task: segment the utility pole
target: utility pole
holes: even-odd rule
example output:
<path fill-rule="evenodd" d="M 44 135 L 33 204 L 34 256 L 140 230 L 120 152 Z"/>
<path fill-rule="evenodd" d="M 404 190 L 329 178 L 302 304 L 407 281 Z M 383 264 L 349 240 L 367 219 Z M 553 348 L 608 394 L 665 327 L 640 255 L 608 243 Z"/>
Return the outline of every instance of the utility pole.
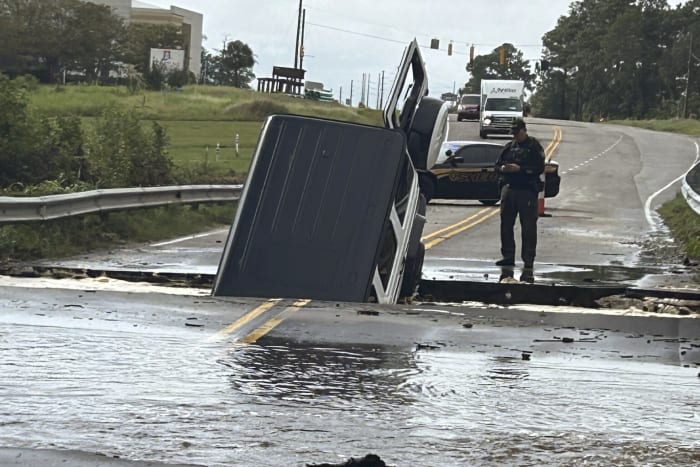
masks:
<path fill-rule="evenodd" d="M 367 108 L 370 108 L 370 100 L 371 80 L 371 74 L 367 72 L 367 78 L 366 87 L 367 85 L 366 102 Z"/>
<path fill-rule="evenodd" d="M 691 31 L 690 35 L 689 52 L 687 72 L 686 79 L 685 96 L 684 101 L 683 118 L 688 118 L 688 102 L 689 86 L 691 75 L 691 68 L 693 53 L 692 55 L 693 35 Z"/>
<path fill-rule="evenodd" d="M 304 41 L 305 19 L 305 9 L 303 9 L 302 16 L 301 37 L 299 59 L 299 68 L 303 70 L 303 60 L 305 52 L 304 51 Z"/>
<path fill-rule="evenodd" d="M 365 105 L 365 93 L 366 79 L 366 75 L 364 72 L 362 76 L 362 80 L 361 95 L 360 102 L 364 107 Z"/>
<path fill-rule="evenodd" d="M 380 104 L 380 108 L 382 108 L 384 107 L 383 103 L 384 91 L 384 75 L 385 71 L 383 70 L 382 69 L 381 78 L 381 93 Z"/>
<path fill-rule="evenodd" d="M 354 81 L 352 80 L 351 79 L 350 88 L 350 107 L 352 107 L 353 89 L 354 85 Z"/>
<path fill-rule="evenodd" d="M 380 92 L 381 78 L 381 74 L 378 75 L 377 88 L 377 93 L 376 108 L 379 109 L 380 107 Z"/>
<path fill-rule="evenodd" d="M 302 16 L 302 0 L 299 0 L 299 7 L 297 27 L 296 40 L 295 52 L 294 61 L 294 69 L 298 68 L 297 64 L 298 64 L 300 41 L 301 18 Z"/>

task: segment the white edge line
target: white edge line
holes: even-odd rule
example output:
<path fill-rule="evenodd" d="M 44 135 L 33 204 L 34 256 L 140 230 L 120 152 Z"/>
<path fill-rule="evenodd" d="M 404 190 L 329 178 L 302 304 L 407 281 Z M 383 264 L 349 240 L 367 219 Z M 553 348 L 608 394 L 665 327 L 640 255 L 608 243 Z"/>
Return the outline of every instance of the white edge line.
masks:
<path fill-rule="evenodd" d="M 220 229 L 212 231 L 194 235 L 179 238 L 158 243 L 152 244 L 150 246 L 158 247 L 172 244 L 177 243 L 188 240 L 206 237 L 206 236 L 215 235 L 223 232 L 227 232 L 230 228 L 223 228 L 225 229 Z"/>
<path fill-rule="evenodd" d="M 668 184 L 647 198 L 644 209 L 647 222 L 653 229 L 658 229 L 661 222 L 659 218 L 651 208 L 651 204 L 654 198 L 674 184 L 685 177 L 690 170 L 700 161 L 700 147 L 697 141 L 693 141 L 696 149 L 696 155 L 695 160 L 688 170 L 677 178 L 668 183 Z"/>

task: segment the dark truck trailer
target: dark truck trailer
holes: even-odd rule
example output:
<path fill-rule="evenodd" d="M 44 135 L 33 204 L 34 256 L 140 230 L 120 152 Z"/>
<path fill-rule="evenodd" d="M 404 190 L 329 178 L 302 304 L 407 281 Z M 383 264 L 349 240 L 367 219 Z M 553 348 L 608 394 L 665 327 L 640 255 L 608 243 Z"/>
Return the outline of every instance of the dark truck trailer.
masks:
<path fill-rule="evenodd" d="M 425 221 L 426 195 L 419 187 L 433 175 L 427 170 L 434 162 L 447 127 L 447 106 L 440 100 L 427 97 L 427 79 L 417 43 L 413 41 L 407 49 L 384 114 L 385 127 L 294 115 L 276 115 L 268 117 L 263 127 L 239 204 L 223 253 L 213 290 L 214 296 L 245 296 L 272 298 L 305 298 L 337 301 L 395 303 L 400 296 L 412 296 L 420 279 L 424 250 L 420 240 Z"/>

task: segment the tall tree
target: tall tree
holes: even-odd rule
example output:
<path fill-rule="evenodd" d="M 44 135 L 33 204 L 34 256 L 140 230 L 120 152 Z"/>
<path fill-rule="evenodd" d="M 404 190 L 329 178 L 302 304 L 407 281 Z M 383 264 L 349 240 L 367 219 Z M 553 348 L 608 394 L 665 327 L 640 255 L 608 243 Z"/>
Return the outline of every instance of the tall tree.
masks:
<path fill-rule="evenodd" d="M 222 51 L 220 73 L 220 84 L 225 84 L 240 88 L 250 89 L 250 83 L 255 77 L 252 68 L 256 62 L 252 49 L 246 44 L 239 40 L 235 40 L 227 44 L 225 49 Z"/>
<path fill-rule="evenodd" d="M 181 28 L 174 25 L 161 25 L 141 23 L 132 23 L 127 27 L 127 31 L 123 46 L 123 54 L 122 59 L 127 63 L 134 65 L 137 71 L 142 72 L 147 72 L 150 67 L 150 48 L 157 48 L 176 49 L 184 47 L 184 41 Z"/>
<path fill-rule="evenodd" d="M 12 74 L 33 73 L 44 81 L 55 82 L 61 71 L 74 69 L 73 67 L 94 69 L 94 63 L 107 63 L 115 54 L 114 46 L 121 32 L 119 19 L 111 14 L 108 7 L 83 2 L 79 0 L 0 0 L 0 43 L 2 47 L 0 54 L 0 68 Z"/>
<path fill-rule="evenodd" d="M 120 55 L 120 40 L 125 34 L 124 24 L 120 18 L 112 14 L 109 7 L 88 2 L 79 2 L 68 19 L 64 42 L 67 52 L 66 57 L 73 62 L 66 65 L 72 69 L 80 72 L 90 81 L 106 81 L 109 77 L 109 72 L 115 68 Z"/>
<path fill-rule="evenodd" d="M 546 33 L 543 38 L 544 49 L 543 58 L 551 65 L 549 70 L 541 70 L 538 77 L 539 89 L 532 100 L 537 113 L 577 119 L 596 119 L 600 117 L 646 118 L 668 112 L 669 102 L 675 101 L 678 92 L 676 82 L 680 72 L 677 59 L 670 56 L 684 39 L 665 0 L 582 0 L 571 3 L 569 16 L 562 16 L 553 30 Z M 699 15 L 686 9 L 685 14 L 697 24 Z M 559 98 L 549 94 L 560 93 Z"/>
<path fill-rule="evenodd" d="M 472 93 L 479 94 L 481 80 L 490 79 L 521 80 L 525 82 L 525 86 L 528 90 L 532 90 L 533 82 L 535 76 L 530 70 L 530 65 L 528 60 L 524 60 L 522 51 L 516 48 L 511 43 L 504 43 L 503 45 L 493 50 L 488 55 L 480 55 L 475 57 L 470 79 L 460 91 L 462 93 Z M 500 63 L 501 55 L 501 49 L 504 49 L 504 63 Z"/>

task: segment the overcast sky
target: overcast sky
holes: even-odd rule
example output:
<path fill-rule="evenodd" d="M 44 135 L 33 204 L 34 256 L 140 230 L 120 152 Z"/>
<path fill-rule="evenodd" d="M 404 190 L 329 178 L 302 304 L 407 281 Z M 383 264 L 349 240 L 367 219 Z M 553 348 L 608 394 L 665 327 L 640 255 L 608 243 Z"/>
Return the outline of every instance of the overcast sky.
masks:
<path fill-rule="evenodd" d="M 370 75 L 371 90 L 370 103 L 374 108 L 378 78 L 384 70 L 384 94 L 388 93 L 406 44 L 414 38 L 418 40 L 428 72 L 430 94 L 435 96 L 457 90 L 470 78 L 465 69 L 470 45 L 475 45 L 475 55 L 487 54 L 504 42 L 508 42 L 523 51 L 525 59 L 538 60 L 541 55 L 542 35 L 553 29 L 561 16 L 568 16 L 571 0 L 355 0 L 351 1 L 325 0 L 302 0 L 305 11 L 304 43 L 305 55 L 303 62 L 307 80 L 321 82 L 338 98 L 342 87 L 343 100 L 349 97 L 352 81 L 354 105 L 359 99 L 363 73 Z M 270 77 L 274 66 L 294 66 L 299 0 L 146 0 L 150 4 L 166 8 L 172 5 L 203 13 L 204 45 L 209 51 L 220 50 L 224 41 L 239 40 L 249 45 L 256 56 L 257 63 L 253 70 L 257 77 Z M 432 38 L 440 39 L 440 50 L 433 50 L 428 47 Z M 453 41 L 453 55 L 448 57 L 446 49 L 449 41 Z"/>

